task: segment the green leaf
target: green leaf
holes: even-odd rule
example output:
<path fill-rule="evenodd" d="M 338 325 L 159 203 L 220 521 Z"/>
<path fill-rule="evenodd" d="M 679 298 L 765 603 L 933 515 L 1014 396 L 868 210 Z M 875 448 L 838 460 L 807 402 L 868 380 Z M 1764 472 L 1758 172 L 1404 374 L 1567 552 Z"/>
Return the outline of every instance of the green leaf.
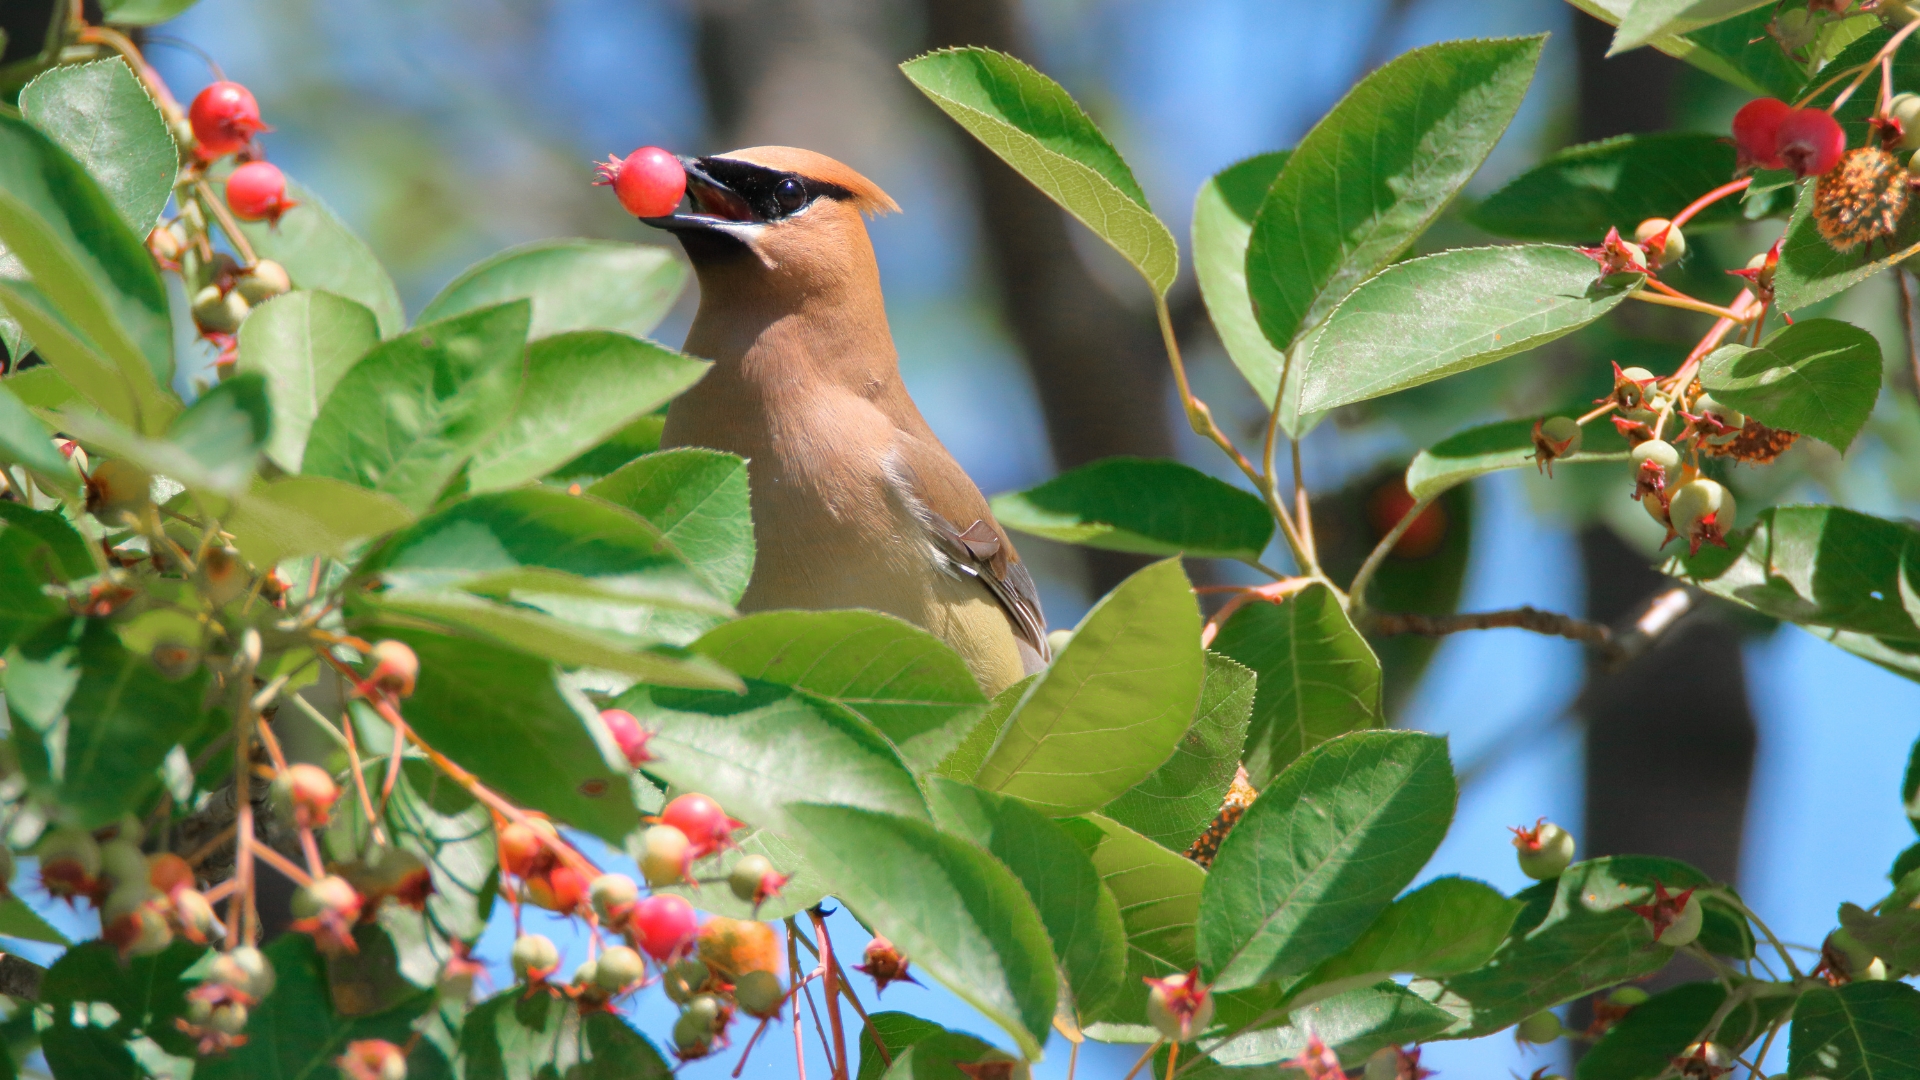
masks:
<path fill-rule="evenodd" d="M 434 987 L 455 941 L 471 944 L 484 932 L 497 892 L 496 847 L 490 810 L 425 761 L 406 760 L 384 814 L 394 846 L 417 856 L 427 865 L 434 889 L 420 912 L 400 903 L 385 903 L 380 908 L 379 921 L 396 951 L 398 972 L 416 987 Z M 384 780 L 384 773 L 369 777 L 369 786 Z"/>
<path fill-rule="evenodd" d="M 1302 410 L 1323 411 L 1428 383 L 1527 351 L 1583 327 L 1609 312 L 1644 282 L 1639 274 L 1599 278 L 1594 260 L 1572 248 L 1543 245 L 1459 249 L 1397 263 L 1363 283 L 1335 307 L 1306 359 L 1300 394 Z"/>
<path fill-rule="evenodd" d="M 654 525 L 716 595 L 737 604 L 751 579 L 755 558 L 753 527 L 750 509 L 747 462 L 731 454 L 697 447 L 684 447 L 647 454 L 627 462 L 589 487 L 587 493 L 631 510 Z"/>
<path fill-rule="evenodd" d="M 184 974 L 209 952 L 207 948 L 178 938 L 167 949 L 155 954 L 122 959 L 115 948 L 103 941 L 86 942 L 67 951 L 48 970 L 41 984 L 40 1000 L 70 1021 L 76 1004 L 104 1003 L 119 1015 L 110 1029 L 117 1042 L 141 1031 L 172 1054 L 192 1056 L 196 1042 L 179 1031 L 173 1022 L 186 1013 Z"/>
<path fill-rule="evenodd" d="M 1008 720 L 1023 699 L 1027 690 L 1038 678 L 1038 674 L 1028 676 L 1010 685 L 995 695 L 959 743 L 939 764 L 933 773 L 970 784 L 996 743 Z"/>
<path fill-rule="evenodd" d="M 1633 0 L 1620 22 L 1607 54 L 1612 56 L 1649 43 L 1657 38 L 1686 33 L 1728 19 L 1752 9 L 1767 6 L 1769 0 Z"/>
<path fill-rule="evenodd" d="M 1650 43 L 1699 69 L 1752 94 L 1777 96 L 1791 101 L 1804 90 L 1807 77 L 1806 65 L 1789 57 L 1768 31 L 1775 11 L 1758 9 L 1679 36 Z M 1858 29 L 1861 21 L 1842 19 L 1827 22 L 1814 47 L 1822 56 L 1833 56 Z"/>
<path fill-rule="evenodd" d="M 697 885 L 650 887 L 651 891 L 679 894 L 701 910 L 715 915 L 771 922 L 799 914 L 821 902 L 831 890 L 826 881 L 791 841 L 770 829 L 759 829 L 735 834 L 739 845 L 702 862 L 701 873 L 708 878 L 725 878 L 742 858 L 757 854 L 768 858 L 779 872 L 790 877 L 777 894 L 758 906 L 737 899 L 730 890 Z M 645 851 L 645 830 L 630 834 L 627 843 L 629 855 L 639 862 Z"/>
<path fill-rule="evenodd" d="M 1147 990 L 1141 979 L 1188 971 L 1197 963 L 1195 935 L 1206 871 L 1196 864 L 1108 818 L 1090 814 L 1086 819 L 1099 829 L 1089 853 L 1103 883 L 1117 900 L 1127 941 L 1127 973 L 1097 1017 L 1126 1025 L 1138 1025 L 1144 1020 Z"/>
<path fill-rule="evenodd" d="M 10 896 L 4 902 L 0 902 L 0 936 L 65 946 L 71 944 L 68 938 L 44 919 L 25 902 L 16 896 Z"/>
<path fill-rule="evenodd" d="M 140 1080 L 145 1075 L 123 1040 L 102 1027 L 74 1025 L 70 1017 L 64 1022 L 57 1022 L 39 1034 L 39 1041 L 50 1071 L 56 1071 L 64 1080 Z"/>
<path fill-rule="evenodd" d="M 1004 527 L 1070 543 L 1141 554 L 1231 558 L 1256 562 L 1272 538 L 1274 522 L 1259 497 L 1176 461 L 1117 456 L 1077 468 L 1026 491 L 997 495 L 992 501 L 993 512 Z"/>
<path fill-rule="evenodd" d="M 9 647 L 36 634 L 46 624 L 69 614 L 68 602 L 55 595 L 50 595 L 46 587 L 60 582 L 63 577 L 57 553 L 30 532 L 11 527 L 0 531 L 0 648 Z M 62 684 L 57 691 L 63 698 L 68 689 Z M 19 702 L 15 700 L 13 716 L 19 715 Z M 0 686 L 5 683 L 5 673 L 0 671 Z M 54 701 L 51 707 L 57 711 L 60 701 Z"/>
<path fill-rule="evenodd" d="M 1763 510 L 1750 532 L 1730 538 L 1728 550 L 1704 545 L 1697 555 L 1677 555 L 1662 568 L 1667 574 L 1685 577 L 1707 591 L 1775 617 L 1807 626 L 1881 637 L 1891 642 L 1910 644 L 1920 640 L 1913 613 L 1902 602 L 1902 590 L 1920 582 L 1920 537 L 1907 525 L 1829 506 L 1786 506 Z"/>
<path fill-rule="evenodd" d="M 1531 431 L 1540 418 L 1496 422 L 1457 433 L 1416 454 L 1406 473 L 1407 490 L 1417 499 L 1432 498 L 1483 474 L 1538 465 Z M 1556 470 L 1569 464 L 1628 461 L 1630 447 L 1610 423 L 1590 423 L 1583 428 L 1579 450 L 1551 462 Z"/>
<path fill-rule="evenodd" d="M 1629 237 L 1639 222 L 1652 217 L 1669 217 L 1701 195 L 1725 183 L 1734 171 L 1736 152 L 1725 136 L 1680 132 L 1628 135 L 1567 147 L 1511 181 L 1465 214 L 1475 226 L 1494 234 L 1515 239 L 1592 245 L 1614 227 Z M 1684 226 L 1688 235 L 1743 222 L 1738 201 L 1725 198 L 1707 207 Z"/>
<path fill-rule="evenodd" d="M 582 330 L 542 338 L 530 344 L 519 398 L 505 426 L 479 449 L 471 466 L 471 488 L 478 491 L 505 489 L 541 477 L 590 449 L 691 386 L 711 366 L 706 362 L 625 334 L 602 330 Z"/>
<path fill-rule="evenodd" d="M 517 393 L 529 308 L 523 300 L 419 328 L 374 348 L 341 377 L 312 423 L 302 467 L 304 473 L 343 480 L 393 495 L 416 514 L 430 508 L 475 452 L 506 422 Z"/>
<path fill-rule="evenodd" d="M 624 635 L 638 642 L 688 643 L 729 613 L 648 522 L 626 510 L 600 500 L 536 487 L 469 497 L 428 516 L 390 542 L 361 569 L 364 574 L 379 574 L 390 587 L 418 592 L 455 588 L 534 608 L 583 629 Z"/>
<path fill-rule="evenodd" d="M 664 247 L 569 238 L 536 241 L 503 251 L 463 271 L 421 311 L 420 322 L 430 322 L 515 299 L 529 299 L 534 306 L 529 338 L 535 340 L 571 331 L 606 330 L 643 338 L 663 319 L 686 284 L 686 266 Z"/>
<path fill-rule="evenodd" d="M 1920 1075 L 1920 991 L 1902 982 L 1854 982 L 1838 988 L 1816 986 L 1806 991 L 1795 1007 L 1789 1051 L 1789 1075 L 1797 1080 L 1818 1076 L 1834 1080 L 1909 1080 Z"/>
<path fill-rule="evenodd" d="M 916 775 L 929 771 L 951 752 L 980 716 L 987 701 L 962 658 L 936 637 L 895 617 L 872 611 L 775 611 L 758 613 L 725 623 L 704 635 L 691 648 L 745 677 L 787 684 L 838 701 L 859 713 L 898 748 L 902 759 Z"/>
<path fill-rule="evenodd" d="M 394 497 L 323 477 L 293 476 L 255 485 L 252 490 L 234 500 L 222 524 L 233 535 L 235 546 L 257 566 L 272 566 L 284 559 L 313 554 L 344 555 L 356 541 L 402 528 L 413 522 L 413 516 Z"/>
<path fill-rule="evenodd" d="M 460 1052 L 465 1080 L 533 1080 L 563 1076 L 570 1080 L 668 1080 L 674 1071 L 651 1043 L 616 1012 L 583 1010 L 563 995 L 540 992 L 529 994 L 521 987 L 511 987 L 471 1010 L 461 1027 Z"/>
<path fill-rule="evenodd" d="M 328 292 L 363 305 L 375 314 L 382 337 L 391 337 L 406 329 L 406 317 L 395 285 L 372 251 L 314 192 L 289 177 L 286 194 L 299 204 L 281 216 L 277 223 L 244 222 L 240 225 L 258 256 L 280 262 L 297 288 Z M 224 199 L 224 179 L 212 181 L 219 196 Z"/>
<path fill-rule="evenodd" d="M 1462 1017 L 1447 1038 L 1470 1038 L 1499 1031 L 1540 1010 L 1660 970 L 1675 953 L 1671 947 L 1654 942 L 1647 921 L 1626 906 L 1651 902 L 1656 881 L 1674 892 L 1710 884 L 1699 872 L 1679 861 L 1645 856 L 1618 856 L 1575 863 L 1558 878 L 1529 888 L 1515 898 L 1526 903 L 1506 942 L 1486 966 L 1436 983 L 1416 983 L 1414 989 Z"/>
<path fill-rule="evenodd" d="M 1258 680 L 1243 756 L 1252 784 L 1262 789 L 1295 759 L 1328 740 L 1363 728 L 1384 726 L 1380 664 L 1329 588 L 1316 584 L 1279 604 L 1257 602 L 1244 606 L 1227 620 L 1212 643 L 1215 650 L 1254 671 Z"/>
<path fill-rule="evenodd" d="M 59 409 L 72 402 L 81 400 L 81 395 L 71 386 L 57 369 L 48 364 L 22 371 L 17 371 L 5 377 L 4 384 L 25 404 L 32 408 Z"/>
<path fill-rule="evenodd" d="M 427 990 L 396 1007 L 370 1015 L 347 1018 L 336 1011 L 330 996 L 324 962 L 308 934 L 284 934 L 263 949 L 276 974 L 276 989 L 250 1011 L 246 1043 L 223 1054 L 210 1056 L 195 1063 L 194 1080 L 256 1080 L 267 1077 L 322 1077 L 330 1074 L 350 1040 L 383 1039 L 405 1047 L 411 1040 L 413 1021 L 433 1005 L 434 994 Z"/>
<path fill-rule="evenodd" d="M 1397 973 L 1439 978 L 1474 970 L 1486 963 L 1504 941 L 1523 904 L 1507 898 L 1483 882 L 1457 877 L 1440 877 L 1393 901 L 1351 946 L 1318 965 L 1288 992 L 1291 1005 L 1323 999 L 1346 991 L 1372 985 Z"/>
<path fill-rule="evenodd" d="M 32 284 L 9 278 L 0 291 L 10 312 L 19 319 L 44 357 L 104 411 L 149 434 L 159 431 L 180 405 L 164 389 L 173 376 L 172 335 L 168 297 L 142 237 L 129 228 L 84 168 L 50 139 L 22 121 L 0 116 L 0 242 L 23 266 Z"/>
<path fill-rule="evenodd" d="M 725 668 L 646 649 L 648 642 L 586 627 L 516 603 L 498 603 L 463 591 L 392 589 L 366 601 L 378 617 L 402 621 L 410 617 L 434 626 L 477 635 L 570 668 L 587 668 L 622 675 L 660 685 L 733 690 L 739 683 Z"/>
<path fill-rule="evenodd" d="M 1060 826 L 1020 801 L 934 776 L 926 787 L 936 822 L 945 831 L 972 841 L 1004 864 L 1023 885 L 1046 930 L 1080 1016 L 1095 1016 L 1126 974 L 1126 935 L 1117 903 L 1082 847 Z"/>
<path fill-rule="evenodd" d="M 391 636 L 409 645 L 420 659 L 420 674 L 404 714 L 415 731 L 500 794 L 615 844 L 640 823 L 630 792 L 629 768 L 598 719 L 598 708 L 560 679 L 550 662 L 493 643 L 399 626 L 370 626 L 357 630 L 372 640 Z"/>
<path fill-rule="evenodd" d="M 260 453 L 267 440 L 271 418 L 264 382 L 259 375 L 243 375 L 221 382 L 176 418 L 164 439 L 142 437 L 116 423 L 83 409 L 59 414 L 62 430 L 95 450 L 133 463 L 152 473 L 167 476 L 199 494 L 236 495 L 247 489 Z"/>
<path fill-rule="evenodd" d="M 72 471 L 65 457 L 52 441 L 52 433 L 11 390 L 6 382 L 0 382 L 0 462 L 14 463 L 33 470 L 37 475 L 65 485 L 70 491 L 73 487 Z"/>
<path fill-rule="evenodd" d="M 956 1065 L 1015 1061 L 1010 1055 L 969 1034 L 950 1030 L 906 1013 L 878 1012 L 870 1015 L 870 1024 L 861 1026 L 858 1080 L 927 1080 L 971 1080 L 971 1075 Z M 886 1065 L 873 1040 L 877 1029 L 894 1062 L 891 1067 Z"/>
<path fill-rule="evenodd" d="M 1206 674 L 1195 718 L 1170 760 L 1105 807 L 1102 813 L 1172 850 L 1183 850 L 1205 830 L 1217 813 L 1237 771 L 1255 695 L 1255 676 L 1251 671 L 1219 653 L 1209 652 L 1206 657 Z"/>
<path fill-rule="evenodd" d="M 91 577 L 99 572 L 89 543 L 61 513 L 55 510 L 36 511 L 20 503 L 0 499 L 0 521 L 5 523 L 0 535 L 13 530 L 26 535 L 49 549 L 45 560 L 35 559 L 50 569 L 49 580 L 68 581 Z"/>
<path fill-rule="evenodd" d="M 1117 250 L 1144 276 L 1158 297 L 1164 297 L 1178 273 L 1178 250 L 1170 231 L 1151 213 L 1146 196 L 1124 160 L 1076 102 L 1054 81 L 1013 57 L 981 47 L 935 51 L 900 65 L 903 72 L 933 102 L 1022 175 Z"/>
<path fill-rule="evenodd" d="M 1457 794 L 1444 738 L 1407 732 L 1364 732 L 1346 735 L 1304 754 L 1259 795 L 1220 847 L 1202 897 L 1198 942 L 1202 965 L 1217 989 L 1232 990 L 1307 971 L 1351 945 L 1414 877 L 1445 836 Z"/>
<path fill-rule="evenodd" d="M 701 791 L 724 805 L 731 815 L 794 840 L 785 807 L 801 802 L 835 803 L 925 819 L 928 813 L 918 786 L 892 746 L 862 718 L 836 704 L 778 684 L 750 681 L 744 694 L 636 686 L 615 700 L 614 706 L 629 711 L 654 735 L 648 746 L 659 759 L 646 768 L 682 791 Z M 838 878 L 827 878 L 831 888 L 839 888 Z"/>
<path fill-rule="evenodd" d="M 1835 319 L 1801 320 L 1770 335 L 1758 348 L 1725 345 L 1703 360 L 1700 370 L 1701 383 L 1717 400 L 1749 414 L 1769 426 L 1808 434 L 1844 452 L 1869 418 L 1880 388 L 1882 363 L 1881 348 L 1871 332 Z"/>
<path fill-rule="evenodd" d="M 1287 349 L 1361 281 L 1390 263 L 1424 231 L 1479 166 L 1506 129 L 1527 91 L 1544 37 L 1444 42 L 1407 52 L 1364 78 L 1306 135 L 1274 181 L 1253 224 L 1245 265 L 1250 292 L 1262 332 L 1276 348 Z"/>
<path fill-rule="evenodd" d="M 1885 914 L 1873 914 L 1852 903 L 1843 903 L 1839 910 L 1839 920 L 1845 929 L 1883 961 L 1896 977 L 1920 970 L 1920 910 L 1904 905 L 1887 908 Z"/>
<path fill-rule="evenodd" d="M 1249 295 L 1246 274 L 1246 250 L 1259 206 L 1291 153 L 1283 150 L 1259 155 L 1240 162 L 1214 175 L 1201 186 L 1194 207 L 1191 228 L 1196 278 L 1211 321 L 1231 359 L 1263 403 L 1271 404 L 1279 394 L 1287 354 L 1274 348 L 1261 331 Z M 1296 437 L 1302 433 L 1290 424 L 1287 431 Z M 1287 381 L 1297 387 L 1297 377 Z"/>
<path fill-rule="evenodd" d="M 170 20 L 194 5 L 199 0 L 101 0 L 106 22 L 124 25 L 150 25 Z"/>
<path fill-rule="evenodd" d="M 0 684 L 6 691 L 20 763 L 35 791 L 64 809 L 66 818 L 91 829 L 106 826 L 127 812 L 141 812 L 160 789 L 160 765 L 175 745 L 187 741 L 201 725 L 207 675 L 204 669 L 177 683 L 164 678 L 148 657 L 128 652 L 104 620 L 77 620 L 55 624 L 9 651 Z M 67 694 L 38 690 L 69 686 Z"/>
<path fill-rule="evenodd" d="M 846 806 L 795 804 L 786 813 L 803 829 L 802 846 L 809 858 L 834 885 L 834 892 L 865 925 L 895 943 L 915 964 L 1006 1031 L 1030 1060 L 1039 1058 L 1055 1012 L 1057 980 L 1047 932 L 1019 880 L 1005 866 L 968 841 L 941 833 L 923 820 Z"/>
<path fill-rule="evenodd" d="M 179 153 L 158 107 L 124 61 L 115 57 L 81 64 L 59 65 L 41 74 L 19 92 L 19 107 L 27 120 L 67 150 L 93 177 L 129 227 L 142 237 L 155 225 L 169 197 L 176 177 Z"/>
<path fill-rule="evenodd" d="M 1422 1041 L 1443 1030 L 1454 1020 L 1451 1015 L 1392 982 L 1357 989 L 1293 1010 L 1291 1024 L 1257 1030 L 1203 1047 L 1208 1056 L 1218 1067 L 1196 1066 L 1192 1075 L 1197 1080 L 1293 1080 L 1301 1075 L 1286 1064 L 1306 1051 L 1310 1034 L 1335 1050 L 1342 1062 L 1352 1067 L 1380 1048 Z"/>
<path fill-rule="evenodd" d="M 666 418 L 662 413 L 653 413 L 638 419 L 595 447 L 554 471 L 548 479 L 559 482 L 590 482 L 601 478 L 643 455 L 659 451 Z"/>
<path fill-rule="evenodd" d="M 1167 762 L 1191 723 L 1204 675 L 1204 651 L 1199 644 L 1200 617 L 1179 559 L 1168 559 L 1138 571 L 1100 601 L 1079 625 L 1071 641 L 1029 690 L 974 781 L 980 787 L 1018 797 L 1056 816 L 1102 807 Z"/>
<path fill-rule="evenodd" d="M 1816 184 L 1804 184 L 1783 239 L 1775 279 L 1775 297 L 1781 311 L 1793 313 L 1844 290 L 1920 251 L 1920 214 L 1905 214 L 1893 236 L 1843 252 L 1836 251 L 1820 234 L 1811 212 Z"/>
<path fill-rule="evenodd" d="M 302 290 L 283 295 L 255 309 L 242 324 L 238 336 L 238 372 L 264 375 L 273 409 L 274 425 L 267 451 L 276 464 L 289 473 L 299 473 L 310 431 L 323 405 L 344 374 L 379 343 L 379 326 L 373 313 L 362 305 L 327 292 Z"/>
<path fill-rule="evenodd" d="M 1711 981 L 1682 984 L 1659 994 L 1637 1006 L 1605 1032 L 1579 1062 L 1575 1080 L 1651 1080 L 1668 1072 L 1674 1059 L 1681 1056 L 1687 1046 L 1703 1037 L 1727 995 L 1724 988 Z M 1777 993 L 1745 1000 L 1735 1006 L 1714 1034 L 1714 1040 L 1738 1053 L 1764 1032 L 1769 1022 L 1794 1003 L 1798 991 L 1781 985 Z"/>

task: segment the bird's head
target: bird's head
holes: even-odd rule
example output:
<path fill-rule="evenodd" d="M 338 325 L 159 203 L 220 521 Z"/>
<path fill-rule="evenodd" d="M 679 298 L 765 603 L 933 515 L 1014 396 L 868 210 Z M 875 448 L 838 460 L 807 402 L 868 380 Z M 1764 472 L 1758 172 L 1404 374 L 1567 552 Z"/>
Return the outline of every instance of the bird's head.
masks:
<path fill-rule="evenodd" d="M 737 273 L 757 262 L 761 271 L 786 275 L 836 274 L 848 266 L 873 260 L 862 217 L 900 209 L 876 184 L 841 162 L 812 151 L 790 147 L 763 146 L 703 157 L 679 159 L 687 175 L 687 195 L 692 209 L 664 217 L 640 219 L 648 225 L 675 232 L 699 271 L 723 269 Z"/>

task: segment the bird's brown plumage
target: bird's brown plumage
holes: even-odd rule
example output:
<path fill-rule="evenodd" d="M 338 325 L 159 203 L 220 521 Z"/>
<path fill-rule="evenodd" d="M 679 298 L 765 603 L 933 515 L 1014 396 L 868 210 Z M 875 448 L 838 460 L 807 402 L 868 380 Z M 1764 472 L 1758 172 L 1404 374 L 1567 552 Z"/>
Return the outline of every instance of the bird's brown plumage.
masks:
<path fill-rule="evenodd" d="M 722 191 L 704 199 L 693 166 L 695 202 L 733 207 L 718 228 L 679 228 L 700 280 L 701 301 L 685 351 L 715 361 L 712 370 L 670 408 L 662 445 L 713 447 L 748 458 L 758 556 L 742 609 L 866 607 L 897 615 L 936 634 L 961 653 L 990 694 L 1045 663 L 1045 626 L 1032 581 L 980 492 L 935 436 L 905 390 L 884 309 L 878 270 L 861 213 L 897 209 L 881 189 L 847 166 L 811 151 L 762 146 L 700 160 L 716 175 L 742 162 L 826 187 L 797 212 L 765 221 L 737 221 L 738 204 Z"/>

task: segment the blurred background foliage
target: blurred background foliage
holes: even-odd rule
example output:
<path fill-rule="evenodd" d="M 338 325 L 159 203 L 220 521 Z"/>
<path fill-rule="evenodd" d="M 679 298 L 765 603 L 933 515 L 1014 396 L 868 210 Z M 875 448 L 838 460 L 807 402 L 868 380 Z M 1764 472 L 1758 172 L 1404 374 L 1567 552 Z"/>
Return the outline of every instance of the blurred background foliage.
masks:
<path fill-rule="evenodd" d="M 1183 237 L 1197 186 L 1233 161 L 1293 144 L 1358 77 L 1405 49 L 1439 39 L 1552 32 L 1526 107 L 1464 200 L 1410 254 L 1487 240 L 1461 212 L 1553 149 L 1629 130 L 1723 131 L 1743 95 L 1650 49 L 1602 62 L 1610 32 L 1559 0 L 351 0 L 206 0 L 143 36 L 151 59 L 183 102 L 213 77 L 206 56 L 253 90 L 277 133 L 265 144 L 273 159 L 351 222 L 391 270 L 412 312 L 465 266 L 514 243 L 563 235 L 663 242 L 590 185 L 590 159 L 652 143 L 695 154 L 771 142 L 807 146 L 845 160 L 889 190 L 906 212 L 871 223 L 907 384 L 937 431 L 988 494 L 1032 485 L 1062 469 L 1117 453 L 1173 456 L 1237 482 L 1216 453 L 1186 431 L 1174 405 L 1145 290 L 1112 253 L 932 109 L 894 66 L 930 46 L 979 43 L 1015 53 L 1061 81 L 1119 144 L 1161 216 Z M 1885 865 L 1910 839 L 1899 808 L 1899 772 L 1920 711 L 1920 688 L 1798 632 L 1709 608 L 1624 673 L 1589 672 L 1578 645 L 1509 631 L 1381 643 L 1396 723 L 1450 734 L 1465 786 L 1457 828 L 1428 873 L 1470 873 L 1510 890 L 1521 884 L 1502 830 L 1548 814 L 1581 837 L 1583 856 L 1626 851 L 1675 855 L 1735 883 L 1789 940 L 1819 941 L 1841 896 L 1878 895 Z M 1427 551 L 1389 562 L 1383 607 L 1437 611 L 1531 604 L 1612 622 L 1631 617 L 1661 581 L 1647 566 L 1658 537 L 1613 470 L 1562 469 L 1559 479 L 1503 474 L 1449 497 L 1445 535 Z M 1672 367 L 1701 329 L 1698 315 L 1639 309 L 1521 358 L 1340 413 L 1308 438 L 1308 474 L 1332 567 L 1355 562 L 1381 531 L 1367 508 L 1414 450 L 1475 422 L 1582 404 L 1609 385 L 1608 361 Z M 1892 279 L 1885 275 L 1833 302 L 1882 338 L 1893 390 L 1846 459 L 1806 439 L 1767 473 L 1741 468 L 1729 481 L 1746 493 L 1910 517 L 1920 505 L 1920 413 Z M 1188 266 L 1171 297 L 1201 396 L 1250 445 L 1265 414 L 1211 335 Z M 1053 626 L 1069 626 L 1137 561 L 1022 538 Z M 1764 220 L 1695 239 L 1684 288 L 1716 299 L 1735 290 L 1721 275 L 1770 243 L 1779 224 Z M 1458 1075 L 1524 1074 L 1549 1061 L 1496 1038 L 1434 1049 L 1429 1063 Z M 677 345 L 698 299 L 691 290 L 657 336 Z M 1241 581 L 1241 567 L 1196 566 L 1201 580 Z M 1065 1054 L 1052 1054 L 1039 1075 L 1063 1075 Z"/>

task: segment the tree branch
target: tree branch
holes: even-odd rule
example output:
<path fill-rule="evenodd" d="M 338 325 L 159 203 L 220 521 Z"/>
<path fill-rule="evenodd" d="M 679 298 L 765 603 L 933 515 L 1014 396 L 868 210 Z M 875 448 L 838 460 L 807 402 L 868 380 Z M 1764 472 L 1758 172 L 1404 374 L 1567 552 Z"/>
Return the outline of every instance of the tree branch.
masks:
<path fill-rule="evenodd" d="M 1524 606 L 1519 608 L 1488 612 L 1435 616 L 1410 613 L 1370 615 L 1365 630 L 1376 636 L 1415 634 L 1436 637 L 1467 630 L 1503 628 L 1519 628 L 1547 635 L 1564 637 L 1592 645 L 1610 658 L 1621 650 L 1608 626 Z"/>
<path fill-rule="evenodd" d="M 38 1001 L 42 981 L 47 972 L 46 968 L 13 954 L 0 954 L 0 994 L 21 1001 Z"/>

